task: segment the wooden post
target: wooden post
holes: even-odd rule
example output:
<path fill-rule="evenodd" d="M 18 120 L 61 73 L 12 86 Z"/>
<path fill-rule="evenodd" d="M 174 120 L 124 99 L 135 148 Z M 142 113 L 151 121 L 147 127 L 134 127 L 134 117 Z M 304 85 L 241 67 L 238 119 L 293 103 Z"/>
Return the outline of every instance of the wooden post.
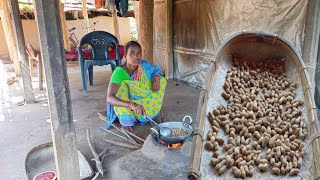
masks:
<path fill-rule="evenodd" d="M 80 178 L 78 155 L 76 145 L 76 137 L 72 114 L 71 99 L 65 58 L 64 53 L 63 40 L 61 26 L 61 21 L 59 9 L 59 1 L 55 0 L 35 0 L 34 2 L 36 13 L 41 49 L 43 58 L 49 103 L 49 109 L 51 121 L 51 127 L 54 150 L 55 161 L 57 174 L 57 179 L 62 180 L 79 180 Z"/>
<path fill-rule="evenodd" d="M 302 59 L 304 60 L 309 76 L 312 88 L 312 97 L 314 97 L 315 81 L 315 73 L 319 43 L 320 27 L 319 22 L 320 24 L 320 1 L 318 0 L 309 0 L 308 2 L 305 29 L 305 33 L 303 45 L 302 55 Z"/>
<path fill-rule="evenodd" d="M 69 37 L 67 25 L 66 20 L 64 9 L 64 4 L 60 1 L 59 0 L 60 14 L 62 27 L 63 35 L 64 48 L 68 51 L 70 51 Z"/>
<path fill-rule="evenodd" d="M 172 42 L 173 44 L 172 35 L 173 28 L 172 23 L 172 0 L 166 0 L 166 23 L 167 21 L 166 28 L 166 38 L 167 44 L 166 42 L 167 53 L 167 57 L 165 62 L 164 62 L 166 69 L 165 68 L 165 73 L 167 78 L 173 78 L 173 47 Z"/>
<path fill-rule="evenodd" d="M 143 0 L 139 1 L 139 18 L 138 24 L 139 22 L 138 28 L 139 26 L 138 33 L 138 40 L 142 47 L 142 58 L 151 62 L 153 62 L 153 11 L 154 7 L 153 0 Z"/>
<path fill-rule="evenodd" d="M 10 17 L 11 17 L 9 8 L 7 0 L 0 0 L 0 9 L 2 9 L 2 13 L 0 13 L 0 16 L 3 27 L 7 45 L 9 53 L 9 55 L 11 60 L 14 64 L 15 73 L 17 77 L 20 77 L 21 75 L 21 69 L 18 57 L 18 51 L 17 53 L 16 43 L 14 38 L 13 29 Z"/>
<path fill-rule="evenodd" d="M 14 33 L 17 46 L 18 57 L 20 64 L 21 68 L 24 91 L 25 97 L 25 102 L 28 103 L 34 103 L 35 101 L 33 93 L 31 77 L 30 78 L 30 73 L 27 58 L 26 60 L 26 55 L 25 42 L 23 30 L 22 26 L 22 22 L 20 16 L 20 12 L 19 7 L 18 0 L 10 0 L 9 3 L 11 8 L 12 16 L 11 15 L 14 30 L 15 34 Z"/>
<path fill-rule="evenodd" d="M 85 28 L 87 33 L 91 32 L 90 23 L 88 17 L 88 15 L 86 5 L 86 0 L 81 0 L 82 2 L 83 13 L 85 24 Z"/>
<path fill-rule="evenodd" d="M 114 5 L 112 17 L 113 17 L 114 34 L 120 43 L 120 35 L 119 31 L 118 18 L 117 13 L 116 6 Z"/>

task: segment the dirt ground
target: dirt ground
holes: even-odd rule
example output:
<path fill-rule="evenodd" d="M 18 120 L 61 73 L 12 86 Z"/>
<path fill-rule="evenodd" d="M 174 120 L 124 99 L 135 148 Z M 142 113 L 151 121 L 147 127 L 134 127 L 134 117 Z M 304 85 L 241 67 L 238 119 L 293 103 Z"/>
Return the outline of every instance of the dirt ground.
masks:
<path fill-rule="evenodd" d="M 21 179 L 27 179 L 25 168 L 25 159 L 28 152 L 33 148 L 37 146 L 51 141 L 50 120 L 48 109 L 46 91 L 38 91 L 37 78 L 33 78 L 34 92 L 36 99 L 36 104 L 21 105 L 19 102 L 23 96 L 22 81 L 17 77 L 12 85 L 7 85 L 7 78 L 13 76 L 13 68 L 6 58 L 0 56 L 0 133 L 2 138 L 0 140 L 0 179 L 12 180 Z M 107 170 L 103 179 L 109 179 L 108 164 L 133 151 L 128 149 L 110 145 L 104 142 L 103 139 L 122 140 L 99 129 L 106 123 L 99 119 L 97 112 L 105 113 L 105 96 L 108 84 L 111 74 L 111 66 L 94 67 L 94 86 L 89 87 L 87 93 L 82 92 L 81 80 L 78 63 L 77 61 L 67 63 L 72 102 L 73 116 L 76 131 L 78 148 L 85 156 L 88 160 L 92 158 L 86 139 L 86 129 L 89 128 L 97 150 L 99 152 L 108 147 L 109 153 L 104 162 L 104 166 Z M 196 115 L 196 111 L 198 102 L 199 90 L 181 83 L 169 80 L 165 95 L 164 104 L 159 119 L 162 121 L 181 121 L 185 115 L 189 115 L 194 119 Z M 149 133 L 150 124 L 143 126 L 136 126 L 136 132 L 141 136 L 146 137 Z M 94 164 L 90 162 L 93 168 Z"/>

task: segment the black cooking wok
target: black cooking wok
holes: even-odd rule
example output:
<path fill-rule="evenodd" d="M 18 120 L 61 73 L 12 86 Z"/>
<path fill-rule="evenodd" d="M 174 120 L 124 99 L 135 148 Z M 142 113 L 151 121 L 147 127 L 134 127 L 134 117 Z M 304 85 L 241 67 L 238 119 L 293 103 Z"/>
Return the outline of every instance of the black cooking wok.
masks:
<path fill-rule="evenodd" d="M 169 137 L 161 136 L 160 133 L 160 129 L 156 126 L 150 128 L 150 132 L 151 134 L 155 139 L 155 140 L 159 142 L 160 141 L 167 144 L 171 144 L 182 143 L 192 135 L 193 131 L 193 127 L 191 126 L 192 120 L 193 119 L 189 116 L 185 116 L 182 122 L 178 122 L 174 121 L 175 122 L 170 122 L 160 123 L 159 125 L 160 127 L 175 128 L 180 128 L 185 130 L 188 132 L 187 134 L 183 136 L 173 137 Z M 187 118 L 189 118 L 189 122 L 188 123 L 184 120 Z"/>

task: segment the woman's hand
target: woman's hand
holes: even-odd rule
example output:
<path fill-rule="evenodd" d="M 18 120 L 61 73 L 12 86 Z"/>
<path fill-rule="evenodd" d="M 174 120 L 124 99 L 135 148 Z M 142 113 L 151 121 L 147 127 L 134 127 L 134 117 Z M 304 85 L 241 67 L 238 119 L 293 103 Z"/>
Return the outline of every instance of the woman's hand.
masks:
<path fill-rule="evenodd" d="M 144 107 L 141 105 L 134 103 L 131 107 L 132 110 L 139 115 L 144 115 L 145 113 Z"/>
<path fill-rule="evenodd" d="M 153 83 L 152 81 L 153 87 L 152 88 L 153 92 L 158 92 L 160 89 L 160 75 L 155 75 L 153 79 Z"/>

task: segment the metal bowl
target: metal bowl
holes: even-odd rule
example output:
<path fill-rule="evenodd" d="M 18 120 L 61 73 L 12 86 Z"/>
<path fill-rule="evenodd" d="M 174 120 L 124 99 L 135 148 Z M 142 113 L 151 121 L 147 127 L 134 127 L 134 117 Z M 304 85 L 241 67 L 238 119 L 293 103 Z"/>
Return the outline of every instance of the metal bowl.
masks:
<path fill-rule="evenodd" d="M 167 144 L 171 144 L 182 143 L 192 135 L 193 131 L 193 127 L 191 126 L 192 120 L 193 119 L 189 116 L 185 116 L 182 122 L 177 122 L 177 121 L 161 123 L 159 125 L 160 127 L 175 128 L 179 128 L 183 129 L 187 131 L 187 134 L 183 136 L 173 137 L 169 137 L 161 136 L 160 134 L 160 130 L 158 127 L 154 126 L 154 127 L 150 129 L 151 135 L 158 141 L 159 141 L 163 142 Z M 184 121 L 186 120 L 184 119 L 189 118 L 189 122 Z"/>

